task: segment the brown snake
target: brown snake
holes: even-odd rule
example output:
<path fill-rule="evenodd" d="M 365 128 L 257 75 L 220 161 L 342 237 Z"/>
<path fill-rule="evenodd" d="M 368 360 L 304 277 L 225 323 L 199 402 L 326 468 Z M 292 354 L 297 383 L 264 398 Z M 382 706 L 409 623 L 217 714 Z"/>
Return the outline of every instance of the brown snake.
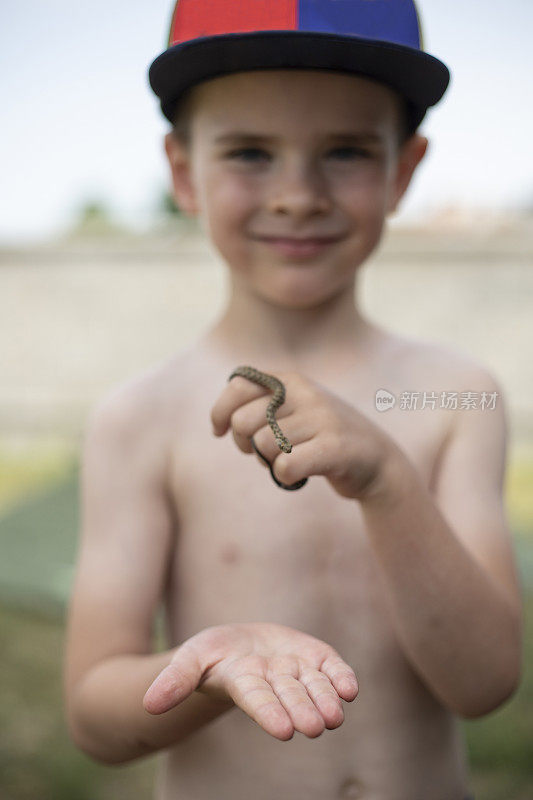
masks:
<path fill-rule="evenodd" d="M 240 366 L 235 368 L 229 377 L 228 381 L 237 375 L 274 392 L 266 411 L 266 419 L 274 435 L 277 445 L 282 452 L 291 453 L 292 445 L 281 430 L 275 418 L 275 413 L 285 400 L 285 386 L 280 380 L 273 376 L 262 372 L 250 366 Z M 272 477 L 276 484 L 282 488 L 291 491 L 296 490 L 304 486 L 308 479 L 304 478 L 290 485 L 286 485 L 278 480 L 273 471 L 272 466 L 266 457 L 258 450 L 252 436 L 251 441 L 253 449 L 269 468 Z"/>

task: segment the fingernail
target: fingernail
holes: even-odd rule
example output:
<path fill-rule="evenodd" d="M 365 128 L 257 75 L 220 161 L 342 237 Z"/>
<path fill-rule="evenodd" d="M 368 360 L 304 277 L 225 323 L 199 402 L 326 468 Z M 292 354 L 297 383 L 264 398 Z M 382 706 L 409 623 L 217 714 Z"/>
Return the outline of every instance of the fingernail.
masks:
<path fill-rule="evenodd" d="M 342 682 L 342 687 L 345 692 L 350 693 L 354 691 L 358 691 L 358 685 L 356 681 L 352 679 L 346 678 Z"/>

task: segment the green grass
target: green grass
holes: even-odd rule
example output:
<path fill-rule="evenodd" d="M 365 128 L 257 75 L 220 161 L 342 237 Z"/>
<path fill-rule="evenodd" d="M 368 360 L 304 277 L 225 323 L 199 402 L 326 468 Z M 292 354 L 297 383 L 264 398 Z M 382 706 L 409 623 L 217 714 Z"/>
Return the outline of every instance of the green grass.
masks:
<path fill-rule="evenodd" d="M 155 771 L 155 756 L 134 764 L 110 767 L 96 763 L 75 748 L 69 739 L 63 715 L 62 681 L 62 656 L 64 644 L 64 626 L 62 620 L 0 605 L 0 680 L 2 700 L 0 704 L 0 797 L 4 800 L 119 800 L 146 800 L 151 797 Z"/>
<path fill-rule="evenodd" d="M 522 535 L 533 537 L 533 460 L 518 457 L 509 464 L 506 483 L 506 498 L 512 530 Z"/>
<path fill-rule="evenodd" d="M 71 446 L 61 445 L 50 446 L 45 449 L 37 446 L 25 448 L 21 450 L 14 450 L 0 443 L 0 514 L 19 501 L 23 501 L 29 495 L 41 489 L 47 489 L 55 482 L 61 481 L 70 472 L 76 468 L 77 458 Z"/>
<path fill-rule="evenodd" d="M 78 505 L 77 500 L 78 473 L 74 470 L 47 490 L 43 488 L 24 501 L 19 500 L 0 520 L 0 537 L 2 552 L 0 563 L 0 599 L 23 606 L 49 610 L 53 613 L 64 607 L 70 588 L 77 548 Z"/>
<path fill-rule="evenodd" d="M 8 478 L 0 494 L 0 646 L 2 654 L 0 661 L 0 799 L 9 800 L 146 800 L 152 796 L 157 755 L 132 764 L 110 767 L 97 764 L 76 749 L 69 740 L 63 717 L 61 684 L 64 641 L 64 615 L 77 546 L 78 500 L 78 470 L 70 455 L 33 458 L 27 469 L 21 456 L 9 457 L 0 450 L 0 478 Z M 523 680 L 517 693 L 501 708 L 480 720 L 462 722 L 468 749 L 472 788 L 477 800 L 530 800 L 533 796 L 533 508 L 531 486 L 533 482 L 533 464 L 515 464 L 509 472 L 508 493 L 525 598 L 525 643 Z"/>

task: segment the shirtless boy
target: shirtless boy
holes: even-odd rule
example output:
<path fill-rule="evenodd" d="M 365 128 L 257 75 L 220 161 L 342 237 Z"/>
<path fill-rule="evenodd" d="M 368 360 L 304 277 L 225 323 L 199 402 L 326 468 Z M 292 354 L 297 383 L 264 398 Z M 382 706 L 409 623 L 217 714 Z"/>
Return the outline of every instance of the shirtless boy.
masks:
<path fill-rule="evenodd" d="M 98 762 L 118 765 L 163 750 L 156 794 L 158 800 L 463 800 L 468 794 L 468 771 L 458 718 L 478 718 L 496 709 L 514 693 L 521 679 L 521 594 L 502 495 L 508 425 L 501 387 L 486 366 L 450 347 L 401 336 L 373 323 L 359 309 L 356 288 L 361 267 L 380 242 L 387 217 L 396 210 L 429 143 L 417 130 L 427 108 L 441 99 L 450 77 L 444 64 L 420 50 L 418 22 L 412 0 L 253 0 L 181 0 L 174 16 L 171 46 L 152 66 L 151 81 L 176 129 L 164 139 L 177 202 L 186 214 L 198 216 L 227 265 L 231 293 L 223 314 L 192 347 L 110 392 L 95 408 L 88 423 L 82 463 L 82 521 L 77 570 L 69 612 L 65 666 L 66 718 L 74 744 Z M 264 416 L 272 393 L 242 376 L 228 377 L 240 365 L 250 365 L 284 382 L 287 394 L 276 416 L 293 449 L 282 453 Z M 404 391 L 435 394 L 426 408 L 377 410 L 374 396 L 382 388 L 399 398 Z M 452 391 L 496 396 L 494 407 L 441 408 L 440 398 Z M 161 601 L 165 607 L 169 650 L 152 652 L 153 621 Z M 251 439 L 286 486 L 308 477 L 306 485 L 292 492 L 277 486 Z"/>

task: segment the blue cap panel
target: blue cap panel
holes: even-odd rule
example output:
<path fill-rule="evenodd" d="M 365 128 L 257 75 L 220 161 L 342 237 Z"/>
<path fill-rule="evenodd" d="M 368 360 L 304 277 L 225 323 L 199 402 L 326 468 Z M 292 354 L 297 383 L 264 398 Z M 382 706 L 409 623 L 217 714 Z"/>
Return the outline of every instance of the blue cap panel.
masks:
<path fill-rule="evenodd" d="M 296 30 L 303 31 L 332 32 L 341 35 L 353 35 L 401 44 L 417 49 L 421 47 L 418 17 L 413 0 L 297 0 L 297 13 Z"/>

